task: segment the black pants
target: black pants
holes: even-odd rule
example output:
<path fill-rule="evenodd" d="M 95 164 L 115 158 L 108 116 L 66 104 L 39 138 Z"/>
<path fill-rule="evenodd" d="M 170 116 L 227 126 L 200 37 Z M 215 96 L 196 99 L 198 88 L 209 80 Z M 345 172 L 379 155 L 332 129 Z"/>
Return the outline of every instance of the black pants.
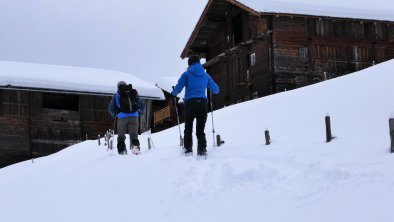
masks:
<path fill-rule="evenodd" d="M 185 106 L 185 117 L 184 144 L 186 151 L 192 151 L 193 141 L 192 142 L 193 122 L 196 118 L 196 134 L 198 141 L 198 152 L 202 152 L 206 151 L 206 139 L 204 131 L 207 118 L 207 99 L 191 99 L 186 101 Z"/>

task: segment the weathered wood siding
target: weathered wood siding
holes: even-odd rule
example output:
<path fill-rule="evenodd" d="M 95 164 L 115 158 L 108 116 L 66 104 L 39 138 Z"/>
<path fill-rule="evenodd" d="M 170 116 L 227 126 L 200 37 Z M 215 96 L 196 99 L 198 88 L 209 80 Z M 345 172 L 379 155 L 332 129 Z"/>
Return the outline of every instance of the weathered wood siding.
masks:
<path fill-rule="evenodd" d="M 307 26 L 307 21 L 300 18 L 294 19 L 280 18 L 272 17 L 272 41 L 274 54 L 274 58 L 275 87 L 275 91 L 283 91 L 286 89 L 292 89 L 298 86 L 306 85 L 305 74 L 309 68 L 308 59 L 300 59 L 300 50 L 304 48 L 308 48 L 308 42 L 305 30 Z"/>
<path fill-rule="evenodd" d="M 208 71 L 220 87 L 220 94 L 214 97 L 214 108 L 216 109 L 225 106 L 270 94 L 270 90 L 269 53 L 269 43 L 267 39 L 243 47 L 237 48 L 233 53 L 228 55 L 217 63 L 209 67 Z M 238 44 L 257 37 L 267 31 L 267 21 L 250 15 L 239 9 L 234 8 L 228 12 L 226 23 L 221 25 L 213 40 L 214 44 L 211 44 L 207 54 L 207 61 L 219 54 L 234 47 Z M 240 31 L 243 33 L 235 33 Z"/>
<path fill-rule="evenodd" d="M 32 152 L 36 157 L 54 153 L 66 147 L 85 139 L 87 134 L 89 139 L 96 139 L 98 134 L 103 135 L 107 129 L 112 128 L 112 119 L 108 113 L 107 108 L 111 97 L 103 96 L 70 95 L 62 94 L 51 94 L 39 92 L 11 90 L 0 90 L 0 167 L 23 160 L 31 158 Z"/>
<path fill-rule="evenodd" d="M 323 19 L 308 17 L 272 16 L 272 22 L 274 57 L 274 66 L 276 89 L 277 92 L 300 87 L 324 80 L 326 78 L 332 78 L 360 70 L 389 59 L 393 58 L 392 25 L 376 22 L 349 20 Z"/>
<path fill-rule="evenodd" d="M 260 17 L 251 15 L 236 7 L 228 7 L 224 21 L 217 28 L 216 33 L 212 38 L 206 53 L 208 61 L 225 52 L 225 55 L 219 61 L 209 66 L 208 71 L 221 88 L 221 93 L 214 97 L 214 105 L 215 109 L 254 98 L 269 95 L 274 93 L 297 88 L 357 71 L 387 60 L 394 58 L 394 24 L 385 22 L 369 21 L 346 19 L 322 18 L 311 16 L 301 16 L 262 14 Z M 253 41 L 258 37 L 267 33 L 265 38 Z M 254 43 L 244 44 L 251 41 Z"/>
<path fill-rule="evenodd" d="M 113 128 L 113 119 L 108 112 L 108 106 L 113 96 L 76 95 L 66 94 L 58 94 L 28 91 L 8 90 L 0 90 L 0 167 L 23 160 L 31 158 L 32 152 L 36 157 L 54 153 L 85 139 L 97 139 L 98 134 L 103 136 L 106 131 Z M 150 128 L 151 108 L 151 100 L 144 100 L 146 109 L 144 114 L 140 118 L 140 123 L 141 131 L 145 131 Z"/>
<path fill-rule="evenodd" d="M 84 95 L 80 97 L 80 114 L 81 124 L 80 128 L 82 136 L 87 137 L 91 139 L 96 138 L 99 134 L 102 135 L 108 130 L 113 128 L 113 119 L 108 113 L 108 105 L 110 102 L 112 97 L 95 96 L 95 97 Z"/>

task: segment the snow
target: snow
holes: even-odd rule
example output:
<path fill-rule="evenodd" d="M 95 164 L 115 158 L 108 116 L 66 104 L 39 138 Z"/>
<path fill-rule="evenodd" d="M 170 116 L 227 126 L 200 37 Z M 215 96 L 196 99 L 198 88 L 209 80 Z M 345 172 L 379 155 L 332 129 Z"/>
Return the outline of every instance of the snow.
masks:
<path fill-rule="evenodd" d="M 122 80 L 134 86 L 142 97 L 150 97 L 158 99 L 165 99 L 162 91 L 150 83 L 133 75 L 126 73 L 114 71 L 89 68 L 41 64 L 14 62 L 4 61 L 0 61 L 0 87 L 25 87 L 33 89 L 43 89 L 86 92 L 95 93 L 107 93 L 112 94 L 116 92 L 117 83 Z"/>
<path fill-rule="evenodd" d="M 394 203 L 394 156 L 390 152 L 390 141 L 388 121 L 394 109 L 392 99 L 394 78 L 392 74 L 394 59 L 359 72 L 306 87 L 230 106 L 214 112 L 214 129 L 226 143 L 222 146 L 213 148 L 211 115 L 208 116 L 206 131 L 209 146 L 207 160 L 181 156 L 178 126 L 159 133 L 151 134 L 156 149 L 147 150 L 147 134 L 140 135 L 143 153 L 139 156 L 121 156 L 94 141 L 86 141 L 49 156 L 31 161 L 27 161 L 0 169 L 0 221 L 12 222 L 27 221 L 51 222 L 56 221 L 93 221 L 97 222 L 120 221 L 197 221 L 282 221 L 322 222 L 343 221 L 368 222 L 372 221 L 391 222 Z M 326 144 L 324 118 L 328 112 L 331 118 L 332 132 L 336 139 Z M 265 146 L 264 131 L 267 127 L 270 132 L 272 145 Z"/>
<path fill-rule="evenodd" d="M 237 1 L 251 8 L 256 11 L 262 12 L 275 13 L 300 14 L 305 15 L 312 15 L 334 17 L 361 19 L 366 19 L 390 21 L 394 21 L 394 2 L 387 0 L 377 0 L 373 1 L 367 0 L 350 1 L 336 0 L 297 0 L 296 2 L 291 0 L 258 0 L 260 1 L 252 0 L 239 0 Z"/>

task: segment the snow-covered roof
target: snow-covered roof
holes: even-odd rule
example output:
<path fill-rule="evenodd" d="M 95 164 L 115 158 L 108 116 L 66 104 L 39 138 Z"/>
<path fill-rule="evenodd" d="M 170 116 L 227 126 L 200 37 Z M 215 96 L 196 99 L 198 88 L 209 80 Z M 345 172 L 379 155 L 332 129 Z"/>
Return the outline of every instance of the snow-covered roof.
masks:
<path fill-rule="evenodd" d="M 152 84 L 133 75 L 127 73 L 107 70 L 79 67 L 52 65 L 4 61 L 0 61 L 0 88 L 19 88 L 47 90 L 62 91 L 66 91 L 72 93 L 105 94 L 109 95 L 115 93 L 117 89 L 117 83 L 120 81 L 125 81 L 136 89 L 141 97 L 155 99 L 164 99 L 163 92 Z"/>
<path fill-rule="evenodd" d="M 359 0 L 355 1 L 337 0 L 278 0 L 230 0 L 229 2 L 235 3 L 238 2 L 256 11 L 266 13 L 278 13 L 293 14 L 310 15 L 334 17 L 359 19 L 365 19 L 389 21 L 394 21 L 394 1 L 382 0 Z"/>

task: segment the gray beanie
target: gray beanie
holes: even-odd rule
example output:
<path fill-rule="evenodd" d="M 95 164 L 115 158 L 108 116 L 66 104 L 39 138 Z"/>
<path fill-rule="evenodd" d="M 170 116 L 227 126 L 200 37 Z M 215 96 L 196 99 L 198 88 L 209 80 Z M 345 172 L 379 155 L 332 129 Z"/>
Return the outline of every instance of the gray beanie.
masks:
<path fill-rule="evenodd" d="M 127 85 L 125 81 L 119 81 L 117 85 L 118 89 L 121 85 Z"/>

